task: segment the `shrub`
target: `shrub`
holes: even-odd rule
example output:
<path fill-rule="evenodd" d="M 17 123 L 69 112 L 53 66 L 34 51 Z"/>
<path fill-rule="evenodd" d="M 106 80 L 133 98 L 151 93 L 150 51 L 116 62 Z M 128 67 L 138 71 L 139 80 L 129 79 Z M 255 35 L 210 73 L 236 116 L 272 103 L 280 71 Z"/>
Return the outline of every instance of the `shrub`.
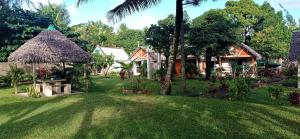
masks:
<path fill-rule="evenodd" d="M 160 69 L 159 69 L 155 71 L 153 77 L 154 75 L 154 78 L 160 81 L 163 81 L 166 73 L 166 70 L 162 68 Z"/>
<path fill-rule="evenodd" d="M 133 92 L 134 93 L 138 93 L 140 91 L 146 91 L 146 85 L 144 81 L 143 83 L 143 78 L 140 77 L 142 76 L 136 76 L 138 77 L 133 77 L 128 81 L 130 82 L 126 82 L 123 86 L 123 87 L 125 90 L 129 90 Z"/>
<path fill-rule="evenodd" d="M 288 101 L 293 105 L 300 105 L 300 93 L 294 92 L 295 93 L 290 93 L 289 96 Z"/>
<path fill-rule="evenodd" d="M 281 81 L 282 86 L 289 87 L 295 87 L 296 89 L 298 80 L 296 79 L 288 79 L 286 80 Z"/>
<path fill-rule="evenodd" d="M 198 75 L 198 71 L 196 70 L 198 70 L 196 65 L 192 63 L 188 63 L 188 61 L 185 66 L 186 73 L 188 78 L 192 77 L 196 75 Z"/>
<path fill-rule="evenodd" d="M 288 62 L 286 63 L 284 63 L 283 66 L 283 75 L 290 77 L 292 76 L 296 76 L 298 71 L 297 69 L 299 68 L 296 66 L 296 64 Z"/>
<path fill-rule="evenodd" d="M 246 97 L 247 97 L 250 92 L 250 88 L 246 79 L 241 77 L 238 78 L 230 81 L 229 81 L 228 85 L 229 95 L 230 99 L 242 99 Z"/>
<path fill-rule="evenodd" d="M 18 92 L 18 84 L 23 78 L 25 74 L 25 72 L 22 68 L 18 68 L 17 65 L 8 65 L 10 66 L 10 70 L 7 74 L 7 75 L 11 82 L 11 84 L 14 88 L 15 90 L 15 94 L 19 93 Z"/>
<path fill-rule="evenodd" d="M 9 86 L 11 84 L 11 80 L 10 79 L 8 76 L 0 76 L 0 87 Z"/>
<path fill-rule="evenodd" d="M 269 86 L 268 89 L 269 96 L 273 99 L 279 99 L 281 95 L 282 92 L 284 91 L 282 86 L 276 85 L 272 85 L 274 86 Z"/>
<path fill-rule="evenodd" d="M 36 91 L 34 86 L 32 85 L 30 86 L 26 89 L 29 97 L 36 98 L 37 98 L 41 97 L 41 93 Z"/>

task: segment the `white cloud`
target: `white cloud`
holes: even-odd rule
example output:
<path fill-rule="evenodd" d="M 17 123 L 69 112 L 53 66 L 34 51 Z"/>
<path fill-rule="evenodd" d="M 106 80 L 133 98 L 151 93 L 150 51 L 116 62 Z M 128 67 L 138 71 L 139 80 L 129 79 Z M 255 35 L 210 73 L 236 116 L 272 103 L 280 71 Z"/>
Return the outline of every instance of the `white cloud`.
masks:
<path fill-rule="evenodd" d="M 76 15 L 77 13 L 77 9 L 76 5 L 71 5 L 67 7 L 67 9 L 70 15 L 73 16 L 71 15 Z"/>
<path fill-rule="evenodd" d="M 33 5 L 28 5 L 24 3 L 22 7 L 27 10 L 34 10 L 34 7 L 38 6 L 39 2 L 40 3 L 44 5 L 48 5 L 50 1 L 51 4 L 62 4 L 64 0 L 31 0 L 31 1 Z"/>
<path fill-rule="evenodd" d="M 47 6 L 48 2 L 48 0 L 30 0 L 35 4 L 39 3 L 46 4 Z M 63 2 L 63 0 L 49 0 L 50 3 L 53 4 L 62 4 Z"/>
<path fill-rule="evenodd" d="M 137 17 L 131 17 L 127 19 L 126 20 L 125 18 L 123 23 L 127 23 L 126 24 L 129 28 L 138 29 L 142 29 L 147 26 L 151 26 L 149 25 L 154 24 L 156 23 L 157 19 L 156 20 L 153 16 L 149 15 L 141 15 Z"/>
<path fill-rule="evenodd" d="M 278 8 L 279 8 L 279 3 L 283 5 L 285 8 L 290 9 L 295 9 L 300 8 L 300 1 L 298 0 L 269 0 L 270 3 L 274 6 Z"/>

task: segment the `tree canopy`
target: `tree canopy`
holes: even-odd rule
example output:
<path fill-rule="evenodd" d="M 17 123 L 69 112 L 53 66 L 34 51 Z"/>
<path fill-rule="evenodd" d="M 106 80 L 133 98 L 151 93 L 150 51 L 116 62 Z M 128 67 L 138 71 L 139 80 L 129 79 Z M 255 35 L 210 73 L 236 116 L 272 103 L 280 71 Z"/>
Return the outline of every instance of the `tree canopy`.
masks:
<path fill-rule="evenodd" d="M 145 45 L 144 41 L 145 35 L 144 31 L 140 30 L 133 29 L 129 29 L 125 24 L 121 24 L 119 28 L 119 30 L 116 34 L 115 39 L 115 44 L 119 47 L 123 47 L 127 53 L 132 53 L 138 46 L 142 46 Z"/>
<path fill-rule="evenodd" d="M 230 45 L 235 44 L 237 44 L 240 40 L 240 34 L 235 30 L 236 26 L 237 25 L 232 22 L 231 23 L 230 17 L 222 10 L 210 10 L 206 12 L 203 15 L 196 18 L 192 20 L 191 30 L 189 34 L 189 43 L 193 46 L 195 52 L 196 51 L 205 52 L 206 62 L 207 67 L 206 74 L 206 78 L 209 79 L 211 71 L 213 67 L 213 63 L 211 62 L 211 58 L 214 56 L 218 56 L 223 54 L 227 52 Z"/>
<path fill-rule="evenodd" d="M 5 3 L 1 3 L 0 15 L 1 19 L 0 26 L 1 27 L 0 32 L 0 61 L 6 61 L 9 54 L 15 50 L 23 44 L 26 40 L 30 39 L 38 34 L 43 28 L 47 28 L 49 25 L 53 23 L 52 19 L 50 19 L 50 18 L 35 12 L 29 11 L 24 10 L 19 7 L 11 7 Z"/>
<path fill-rule="evenodd" d="M 64 28 L 68 26 L 70 24 L 71 20 L 70 21 L 70 16 L 66 7 L 64 4 L 56 5 L 58 4 L 51 4 L 50 1 L 48 5 L 44 5 L 41 3 L 39 3 L 39 6 L 35 9 L 41 14 L 47 16 L 53 19 L 54 21 L 54 25 L 60 28 Z"/>

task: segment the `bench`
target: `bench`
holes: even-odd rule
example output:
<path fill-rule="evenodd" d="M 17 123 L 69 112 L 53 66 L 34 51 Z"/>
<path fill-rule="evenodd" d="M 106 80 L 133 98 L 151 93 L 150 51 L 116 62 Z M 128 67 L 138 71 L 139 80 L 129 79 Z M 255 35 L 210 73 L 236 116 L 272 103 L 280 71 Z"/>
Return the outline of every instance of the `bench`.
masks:
<path fill-rule="evenodd" d="M 53 85 L 47 84 L 43 86 L 44 91 L 43 89 L 43 91 L 45 96 L 53 96 L 53 92 L 57 92 L 55 93 L 60 94 L 62 93 L 62 86 L 63 88 L 63 93 L 66 94 L 71 94 L 71 84 L 54 85 Z"/>

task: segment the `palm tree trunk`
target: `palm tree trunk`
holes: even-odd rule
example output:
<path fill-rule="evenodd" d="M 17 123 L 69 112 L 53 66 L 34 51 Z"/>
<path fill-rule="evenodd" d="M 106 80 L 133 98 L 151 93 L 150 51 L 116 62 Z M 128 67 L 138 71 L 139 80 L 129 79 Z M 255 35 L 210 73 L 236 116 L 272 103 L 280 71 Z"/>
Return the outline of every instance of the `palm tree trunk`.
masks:
<path fill-rule="evenodd" d="M 206 57 L 205 55 L 206 59 L 206 71 L 205 69 L 206 75 L 206 80 L 210 80 L 211 72 L 213 64 L 212 66 L 212 64 L 211 57 L 212 59 L 211 52 L 212 51 L 210 47 L 209 46 L 206 50 Z"/>
<path fill-rule="evenodd" d="M 174 33 L 173 40 L 171 44 L 170 45 L 170 55 L 168 63 L 168 67 L 166 77 L 164 82 L 162 83 L 161 88 L 161 94 L 166 95 L 170 95 L 171 93 L 171 87 L 172 81 L 171 83 L 172 73 L 175 66 L 175 63 L 177 52 L 178 47 L 179 43 L 179 39 L 181 27 L 181 25 L 183 18 L 183 4 L 182 0 L 176 0 L 176 21 Z"/>
<path fill-rule="evenodd" d="M 182 20 L 180 34 L 180 39 L 181 55 L 181 69 L 182 85 L 181 83 L 182 87 L 182 93 L 185 93 L 186 91 L 186 76 L 185 65 L 186 59 L 185 54 L 184 39 L 184 24 Z"/>

